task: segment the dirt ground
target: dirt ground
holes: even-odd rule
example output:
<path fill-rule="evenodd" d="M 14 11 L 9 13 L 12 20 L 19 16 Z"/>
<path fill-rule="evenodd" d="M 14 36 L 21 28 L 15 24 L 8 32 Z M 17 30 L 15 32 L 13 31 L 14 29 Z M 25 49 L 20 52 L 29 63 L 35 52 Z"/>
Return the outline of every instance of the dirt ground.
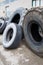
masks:
<path fill-rule="evenodd" d="M 9 50 L 3 48 L 3 45 L 0 45 L 0 65 L 43 65 L 43 58 L 41 58 L 35 54 L 28 48 L 27 48 L 25 44 L 26 42 L 25 41 L 21 41 L 21 43 L 19 47 L 20 48 Z M 0 36 L 0 44 L 2 44 L 2 36 Z"/>

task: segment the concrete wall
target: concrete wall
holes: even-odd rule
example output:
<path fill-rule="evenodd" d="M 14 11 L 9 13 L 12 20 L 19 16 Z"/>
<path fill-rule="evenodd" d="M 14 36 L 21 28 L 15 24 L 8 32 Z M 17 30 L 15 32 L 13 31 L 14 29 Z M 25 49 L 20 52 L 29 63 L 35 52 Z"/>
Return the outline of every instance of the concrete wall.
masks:
<path fill-rule="evenodd" d="M 0 17 L 5 17 L 6 13 L 5 12 L 5 7 L 0 7 Z"/>
<path fill-rule="evenodd" d="M 33 0 L 17 0 L 14 2 L 10 4 L 12 5 L 11 8 L 14 9 L 16 9 L 20 7 L 29 8 L 27 9 L 31 8 L 32 3 L 30 2 Z M 12 8 L 12 7 L 13 7 L 14 8 Z"/>
<path fill-rule="evenodd" d="M 30 9 L 32 6 L 32 0 L 17 0 L 13 2 L 12 3 L 5 5 L 2 7 L 0 8 L 2 8 L 0 11 L 2 10 L 3 11 L 5 11 L 5 8 L 7 6 L 9 6 L 9 11 L 14 12 L 17 8 L 22 7 Z M 4 17 L 6 16 L 6 13 L 1 12 L 0 15 Z M 4 15 L 1 15 L 2 14 Z M 4 8 L 4 9 L 3 9 L 3 8 Z"/>

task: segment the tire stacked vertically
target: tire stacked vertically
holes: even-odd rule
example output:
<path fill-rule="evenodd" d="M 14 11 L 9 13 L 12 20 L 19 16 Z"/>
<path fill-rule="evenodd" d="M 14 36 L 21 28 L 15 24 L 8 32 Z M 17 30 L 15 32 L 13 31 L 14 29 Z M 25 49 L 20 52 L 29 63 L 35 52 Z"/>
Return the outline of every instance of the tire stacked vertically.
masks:
<path fill-rule="evenodd" d="M 29 9 L 21 7 L 19 8 L 13 13 L 8 22 L 8 24 L 11 23 L 15 23 L 21 26 L 22 26 L 24 18 L 28 10 Z"/>
<path fill-rule="evenodd" d="M 33 8 L 29 10 L 24 19 L 23 26 L 23 28 L 25 39 L 27 43 L 26 43 L 29 48 L 38 55 L 41 56 L 43 56 L 43 8 L 36 7 L 38 8 Z"/>
<path fill-rule="evenodd" d="M 2 34 L 6 26 L 6 23 L 4 18 L 2 16 L 0 19 L 0 34 Z"/>
<path fill-rule="evenodd" d="M 4 48 L 10 49 L 13 48 L 17 48 L 19 45 L 20 40 L 21 42 L 22 36 L 22 28 L 16 24 L 12 23 L 11 23 L 8 25 L 7 26 L 4 32 L 3 37 L 3 44 Z"/>
<path fill-rule="evenodd" d="M 28 10 L 25 8 L 20 8 L 15 11 L 10 18 L 7 23 L 7 25 L 3 34 L 3 46 L 6 48 L 10 48 L 8 49 L 13 48 L 17 48 L 19 44 L 19 43 L 21 40 L 23 36 L 23 33 L 25 38 L 25 39 L 27 43 L 26 43 L 29 48 L 38 55 L 42 57 L 43 57 L 43 8 L 38 7 L 36 8 L 32 8 L 29 10 Z"/>
<path fill-rule="evenodd" d="M 12 14 L 12 15 L 8 21 L 7 24 L 6 28 L 3 34 L 3 44 L 4 48 L 9 48 L 7 49 L 13 48 L 17 48 L 19 44 L 20 40 L 21 41 L 23 37 L 23 29 L 22 28 L 24 17 L 26 14 L 28 10 L 26 8 L 22 8 L 22 7 L 18 9 Z"/>

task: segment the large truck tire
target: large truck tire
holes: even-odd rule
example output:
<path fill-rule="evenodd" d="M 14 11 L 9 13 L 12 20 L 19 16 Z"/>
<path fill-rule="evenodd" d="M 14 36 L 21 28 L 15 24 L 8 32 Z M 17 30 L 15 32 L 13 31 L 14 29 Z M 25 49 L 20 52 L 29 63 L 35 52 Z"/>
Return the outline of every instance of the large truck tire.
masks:
<path fill-rule="evenodd" d="M 3 47 L 7 49 L 11 49 L 16 48 L 18 47 L 20 42 L 22 38 L 22 28 L 19 26 L 13 23 L 9 23 L 11 24 L 7 25 L 5 30 L 3 34 Z"/>
<path fill-rule="evenodd" d="M 0 18 L 0 34 L 3 34 L 3 32 L 6 26 L 6 22 L 5 22 L 4 18 Z"/>
<path fill-rule="evenodd" d="M 23 24 L 23 28 L 25 39 L 27 43 L 26 44 L 32 51 L 41 57 L 43 57 L 43 8 L 34 8 L 30 10 L 29 10 L 24 19 Z"/>
<path fill-rule="evenodd" d="M 8 24 L 12 22 L 22 26 L 23 21 L 24 17 L 26 14 L 28 10 L 27 8 L 23 8 L 21 7 L 17 9 L 12 15 L 9 20 L 9 23 Z"/>

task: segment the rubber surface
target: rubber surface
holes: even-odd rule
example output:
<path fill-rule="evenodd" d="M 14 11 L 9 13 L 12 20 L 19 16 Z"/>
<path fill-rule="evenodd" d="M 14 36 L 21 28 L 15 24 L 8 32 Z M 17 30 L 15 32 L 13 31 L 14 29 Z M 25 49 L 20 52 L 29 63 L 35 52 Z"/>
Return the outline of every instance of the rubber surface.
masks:
<path fill-rule="evenodd" d="M 7 25 L 5 30 L 3 34 L 3 44 L 4 48 L 10 49 L 13 48 L 17 48 L 18 47 L 20 42 L 22 38 L 22 28 L 16 24 L 12 23 L 8 24 L 10 25 Z"/>
<path fill-rule="evenodd" d="M 42 30 L 42 34 L 43 32 L 43 8 L 33 8 L 29 10 L 26 15 L 24 19 L 23 26 L 23 28 L 25 39 L 27 43 L 26 45 L 35 53 L 40 56 L 43 57 L 43 37 L 40 36 L 38 30 L 38 26 L 40 26 Z M 33 24 L 33 28 L 32 26 Z M 37 38 L 36 39 L 36 37 L 37 37 Z"/>
<path fill-rule="evenodd" d="M 12 22 L 17 24 L 21 26 L 22 26 L 23 21 L 24 17 L 26 14 L 28 10 L 28 9 L 20 7 L 20 8 L 17 9 L 12 15 L 9 20 L 9 23 L 8 24 Z"/>
<path fill-rule="evenodd" d="M 0 18 L 0 34 L 3 34 L 3 32 L 6 26 L 6 22 L 5 22 L 4 18 Z"/>

